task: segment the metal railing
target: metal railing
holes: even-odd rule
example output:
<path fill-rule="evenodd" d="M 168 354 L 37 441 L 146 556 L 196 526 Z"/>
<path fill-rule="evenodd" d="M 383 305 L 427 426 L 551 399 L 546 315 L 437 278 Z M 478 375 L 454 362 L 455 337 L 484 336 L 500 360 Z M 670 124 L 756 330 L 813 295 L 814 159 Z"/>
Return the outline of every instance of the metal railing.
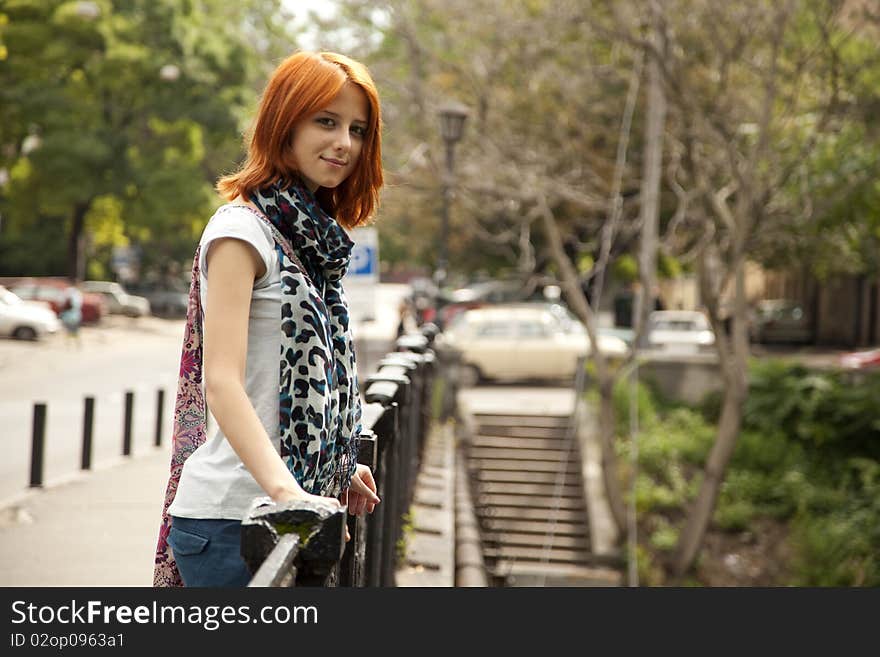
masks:
<path fill-rule="evenodd" d="M 264 498 L 256 500 L 242 524 L 242 555 L 253 574 L 250 587 L 307 586 L 394 587 L 404 517 L 411 504 L 424 445 L 433 415 L 435 390 L 450 381 L 449 370 L 436 356 L 432 346 L 438 331 L 434 325 L 424 325 L 420 333 L 401 336 L 392 351 L 379 361 L 376 371 L 364 381 L 364 409 L 358 459 L 372 468 L 381 502 L 371 514 L 348 518 L 345 509 L 333 510 L 319 504 L 303 502 L 276 504 Z M 351 537 L 346 543 L 344 526 Z"/>

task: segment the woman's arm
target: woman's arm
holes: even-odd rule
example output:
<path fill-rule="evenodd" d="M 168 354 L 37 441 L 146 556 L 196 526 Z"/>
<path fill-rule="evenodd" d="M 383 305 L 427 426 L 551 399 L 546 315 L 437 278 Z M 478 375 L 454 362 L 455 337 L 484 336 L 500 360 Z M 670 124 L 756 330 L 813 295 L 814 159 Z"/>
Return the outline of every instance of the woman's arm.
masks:
<path fill-rule="evenodd" d="M 255 250 L 243 241 L 224 237 L 212 243 L 207 258 L 210 280 L 206 305 L 204 351 L 204 366 L 207 403 L 227 439 L 252 476 L 274 501 L 281 502 L 297 499 L 337 500 L 311 495 L 303 490 L 273 447 L 245 390 L 248 320 L 254 280 L 265 273 L 265 267 Z"/>

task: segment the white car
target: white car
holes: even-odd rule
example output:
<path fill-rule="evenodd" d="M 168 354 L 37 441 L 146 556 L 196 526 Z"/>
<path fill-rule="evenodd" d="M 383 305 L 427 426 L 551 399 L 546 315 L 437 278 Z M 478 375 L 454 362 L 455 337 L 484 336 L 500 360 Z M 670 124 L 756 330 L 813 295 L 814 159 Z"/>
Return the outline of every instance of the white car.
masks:
<path fill-rule="evenodd" d="M 60 322 L 54 311 L 45 303 L 25 301 L 4 287 L 0 285 L 0 335 L 13 337 L 18 339 L 35 340 L 44 336 L 57 333 L 61 326 Z"/>
<path fill-rule="evenodd" d="M 467 310 L 459 315 L 445 334 L 444 341 L 462 353 L 460 384 L 467 386 L 472 385 L 481 379 L 508 381 L 531 379 L 569 379 L 574 376 L 579 358 L 587 356 L 590 352 L 590 340 L 583 325 L 562 306 L 555 304 L 506 304 Z M 624 356 L 629 349 L 624 341 L 615 336 L 599 335 L 600 350 L 610 356 Z"/>
<path fill-rule="evenodd" d="M 86 280 L 82 282 L 81 287 L 86 292 L 101 294 L 105 298 L 109 313 L 114 314 L 121 314 L 131 317 L 139 317 L 151 315 L 150 301 L 144 297 L 130 294 L 118 282 Z"/>
<path fill-rule="evenodd" d="M 651 348 L 678 353 L 697 353 L 711 350 L 715 342 L 714 333 L 705 314 L 699 311 L 679 310 L 670 310 L 666 311 L 655 311 L 650 314 L 648 326 L 648 343 Z"/>

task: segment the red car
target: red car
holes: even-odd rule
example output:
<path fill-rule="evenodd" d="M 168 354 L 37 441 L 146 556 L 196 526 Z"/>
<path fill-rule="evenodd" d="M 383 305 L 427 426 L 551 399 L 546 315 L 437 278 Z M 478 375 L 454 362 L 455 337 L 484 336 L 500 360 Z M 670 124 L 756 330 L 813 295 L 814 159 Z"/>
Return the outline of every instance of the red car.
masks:
<path fill-rule="evenodd" d="M 56 314 L 60 314 L 65 300 L 65 290 L 71 286 L 67 279 L 38 277 L 40 278 L 21 278 L 5 283 L 6 287 L 24 300 L 34 300 L 47 302 Z M 106 302 L 102 295 L 93 293 L 83 292 L 82 319 L 84 324 L 98 323 L 107 312 Z"/>
<path fill-rule="evenodd" d="M 874 368 L 880 368 L 880 348 L 868 350 L 852 352 L 841 355 L 839 360 L 840 366 L 846 369 L 851 369 L 860 370 Z"/>

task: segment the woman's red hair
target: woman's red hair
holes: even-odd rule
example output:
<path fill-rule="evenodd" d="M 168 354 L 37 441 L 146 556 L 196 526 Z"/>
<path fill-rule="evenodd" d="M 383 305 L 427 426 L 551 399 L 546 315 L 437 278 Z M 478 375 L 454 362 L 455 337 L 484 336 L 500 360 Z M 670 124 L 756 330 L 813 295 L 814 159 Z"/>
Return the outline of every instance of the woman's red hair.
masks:
<path fill-rule="evenodd" d="M 329 105 L 347 81 L 357 85 L 365 94 L 369 108 L 368 124 L 360 156 L 353 172 L 337 188 L 319 188 L 316 195 L 323 208 L 341 224 L 350 228 L 366 223 L 378 205 L 379 190 L 384 182 L 381 161 L 381 119 L 378 95 L 374 82 L 365 66 L 345 56 L 329 52 L 298 52 L 285 59 L 273 73 L 263 93 L 258 112 L 251 134 L 246 159 L 240 170 L 219 180 L 216 188 L 229 202 L 239 195 L 247 199 L 252 192 L 279 181 L 288 181 L 297 171 L 291 147 L 295 126 L 300 121 Z"/>

